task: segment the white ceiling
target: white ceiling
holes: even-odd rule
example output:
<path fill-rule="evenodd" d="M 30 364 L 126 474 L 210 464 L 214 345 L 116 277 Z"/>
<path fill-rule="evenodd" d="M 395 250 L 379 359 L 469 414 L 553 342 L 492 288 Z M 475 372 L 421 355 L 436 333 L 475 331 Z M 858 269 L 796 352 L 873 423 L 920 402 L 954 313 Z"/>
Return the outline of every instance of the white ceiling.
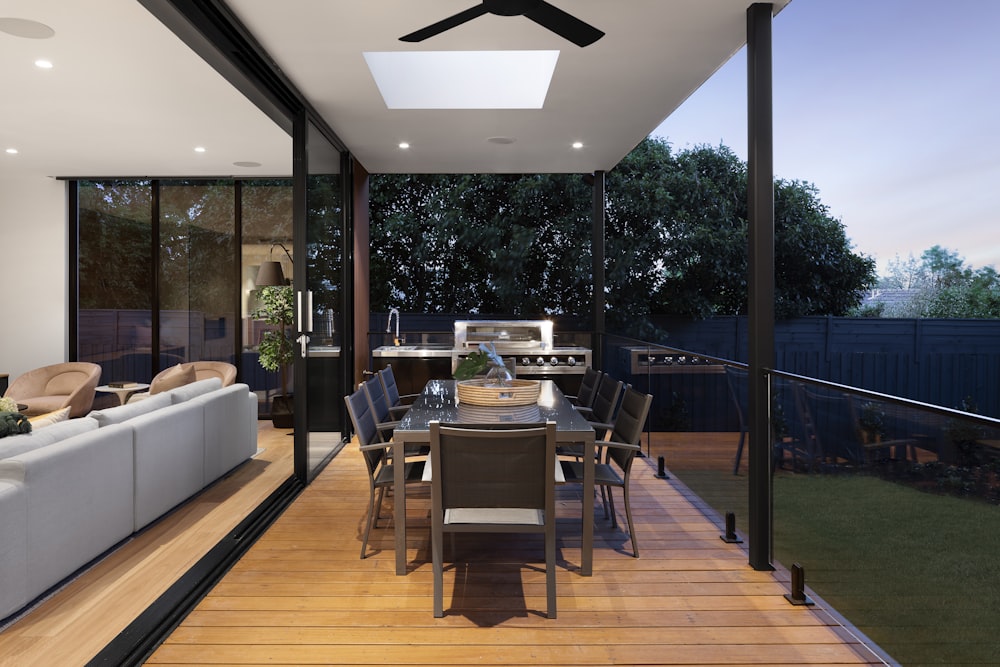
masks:
<path fill-rule="evenodd" d="M 228 3 L 277 64 L 369 171 L 410 173 L 543 172 L 585 173 L 610 169 L 745 43 L 747 0 L 551 0 L 556 5 L 607 33 L 591 46 L 579 48 L 525 18 L 485 15 L 417 45 L 400 42 L 398 37 L 476 5 L 476 0 L 232 0 Z M 0 177 L 15 171 L 60 176 L 258 176 L 291 174 L 291 138 L 216 73 L 135 0 L 3 0 L 0 16 L 36 20 L 56 31 L 50 39 L 29 39 L 0 32 L 0 150 L 16 146 L 17 156 L 0 152 Z M 545 106 L 540 110 L 387 110 L 364 61 L 364 51 L 557 49 L 561 51 Z M 32 64 L 39 58 L 51 59 L 55 68 L 43 72 Z M 511 144 L 490 143 L 488 137 L 514 137 Z M 257 162 L 261 167 L 235 166 L 236 162 Z M 397 147 L 402 140 L 412 145 L 406 152 Z"/>

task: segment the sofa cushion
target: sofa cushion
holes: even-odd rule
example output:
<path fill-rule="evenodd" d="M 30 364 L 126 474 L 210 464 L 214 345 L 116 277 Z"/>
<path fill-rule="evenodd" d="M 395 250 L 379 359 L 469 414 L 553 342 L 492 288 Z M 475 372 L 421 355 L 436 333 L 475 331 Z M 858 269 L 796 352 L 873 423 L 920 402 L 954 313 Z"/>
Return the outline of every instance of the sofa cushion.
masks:
<path fill-rule="evenodd" d="M 28 602 L 34 596 L 28 591 L 27 524 L 27 492 L 22 483 L 0 479 L 0 620 L 16 611 Z"/>
<path fill-rule="evenodd" d="M 148 399 L 106 409 L 92 411 L 88 416 L 96 420 L 101 427 L 124 422 L 133 418 L 153 411 L 171 405 L 171 400 L 168 394 L 159 394 Z"/>
<path fill-rule="evenodd" d="M 0 460 L 49 445 L 87 431 L 96 430 L 99 422 L 88 417 L 84 417 L 65 421 L 25 434 L 5 438 L 0 441 Z"/>
<path fill-rule="evenodd" d="M 40 415 L 29 417 L 33 430 L 35 430 L 68 420 L 71 408 L 68 405 L 67 407 L 51 412 Z"/>
<path fill-rule="evenodd" d="M 133 418 L 126 424 L 133 430 L 135 497 L 135 530 L 139 530 L 204 487 L 204 455 L 205 446 L 204 405 L 188 401 Z"/>
<path fill-rule="evenodd" d="M 171 402 L 175 405 L 189 400 L 194 397 L 203 395 L 221 388 L 222 384 L 221 380 L 216 377 L 206 379 L 197 381 L 172 390 L 166 393 L 170 396 Z"/>
<path fill-rule="evenodd" d="M 196 380 L 195 372 L 193 366 L 182 364 L 178 364 L 157 375 L 153 380 L 149 390 L 149 394 L 153 395 L 171 390 L 184 385 L 192 383 Z"/>
<path fill-rule="evenodd" d="M 113 425 L 106 428 L 96 429 L 0 462 L 0 480 L 22 484 L 27 494 L 27 582 L 29 595 L 36 597 L 129 535 L 133 530 L 133 461 L 132 430 L 126 425 Z"/>

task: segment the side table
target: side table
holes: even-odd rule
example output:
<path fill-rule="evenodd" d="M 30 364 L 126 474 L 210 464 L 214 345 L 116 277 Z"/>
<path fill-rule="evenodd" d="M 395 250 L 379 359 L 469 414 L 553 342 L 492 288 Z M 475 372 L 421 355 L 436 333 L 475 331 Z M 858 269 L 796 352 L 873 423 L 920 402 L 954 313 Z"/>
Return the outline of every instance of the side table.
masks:
<path fill-rule="evenodd" d="M 128 397 L 133 393 L 143 391 L 149 388 L 150 384 L 140 383 L 129 383 L 129 386 L 121 387 L 106 385 L 97 386 L 95 390 L 105 393 L 113 393 L 117 396 L 120 405 L 124 404 Z"/>

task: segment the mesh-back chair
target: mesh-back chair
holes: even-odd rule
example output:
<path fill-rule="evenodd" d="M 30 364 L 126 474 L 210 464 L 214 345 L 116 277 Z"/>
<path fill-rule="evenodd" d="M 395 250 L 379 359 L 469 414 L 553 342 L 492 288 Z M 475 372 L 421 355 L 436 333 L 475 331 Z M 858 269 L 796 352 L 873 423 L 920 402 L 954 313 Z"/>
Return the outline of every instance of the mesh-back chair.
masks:
<path fill-rule="evenodd" d="M 590 417 L 594 400 L 598 386 L 601 380 L 603 373 L 588 366 L 585 370 L 577 395 L 567 397 L 578 411 L 586 417 Z"/>
<path fill-rule="evenodd" d="M 379 439 L 384 442 L 388 442 L 391 438 L 394 429 L 400 422 L 393 418 L 381 381 L 378 375 L 374 375 L 360 384 L 368 399 L 371 413 L 376 425 Z"/>
<path fill-rule="evenodd" d="M 630 472 L 635 455 L 641 450 L 640 441 L 652 401 L 652 396 L 628 387 L 624 393 L 610 438 L 594 443 L 604 450 L 603 462 L 595 464 L 594 473 L 595 484 L 601 486 L 606 493 L 607 504 L 604 509 L 607 517 L 610 504 L 610 516 L 613 528 L 618 526 L 611 487 L 621 488 L 623 492 L 625 511 L 634 557 L 639 558 L 637 541 L 632 518 L 629 491 Z M 566 483 L 584 483 L 584 465 L 582 461 L 560 461 Z"/>
<path fill-rule="evenodd" d="M 397 382 L 391 364 L 388 364 L 385 369 L 380 370 L 377 374 L 381 383 L 383 391 L 390 413 L 391 419 L 398 419 L 402 417 L 409 408 L 411 403 L 417 398 L 417 394 L 400 395 Z"/>
<path fill-rule="evenodd" d="M 616 380 L 606 373 L 602 377 L 592 405 L 592 414 L 588 417 L 588 421 L 595 430 L 599 436 L 603 437 L 607 432 L 613 429 L 616 412 L 624 385 L 622 381 Z"/>
<path fill-rule="evenodd" d="M 389 444 L 379 441 L 376 425 L 372 416 L 368 399 L 363 389 L 359 389 L 344 399 L 359 442 L 359 448 L 363 456 L 369 476 L 370 490 L 367 522 L 361 548 L 361 559 L 366 557 L 367 544 L 372 527 L 377 525 L 386 488 L 392 488 L 394 481 L 394 468 L 388 457 Z M 405 462 L 404 478 L 407 484 L 423 483 L 424 460 Z M 378 490 L 377 502 L 374 494 Z"/>
<path fill-rule="evenodd" d="M 432 484 L 432 552 L 434 583 L 434 617 L 443 617 L 443 534 L 463 532 L 488 533 L 543 533 L 546 573 L 547 617 L 556 618 L 555 545 L 555 423 L 538 424 L 469 425 L 430 423 Z"/>

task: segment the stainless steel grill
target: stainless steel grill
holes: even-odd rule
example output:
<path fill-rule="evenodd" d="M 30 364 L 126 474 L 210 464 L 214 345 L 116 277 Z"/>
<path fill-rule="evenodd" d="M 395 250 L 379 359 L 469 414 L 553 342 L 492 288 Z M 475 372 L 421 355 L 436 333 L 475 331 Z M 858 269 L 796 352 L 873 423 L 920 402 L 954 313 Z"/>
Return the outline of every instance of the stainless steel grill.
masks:
<path fill-rule="evenodd" d="M 586 367 L 591 364 L 591 349 L 576 346 L 558 347 L 553 345 L 553 323 L 548 320 L 474 320 L 470 321 L 456 321 L 454 325 L 454 347 L 452 353 L 452 371 L 472 351 L 477 350 L 480 343 L 492 343 L 505 362 L 518 377 L 554 376 L 561 375 L 582 375 Z"/>

